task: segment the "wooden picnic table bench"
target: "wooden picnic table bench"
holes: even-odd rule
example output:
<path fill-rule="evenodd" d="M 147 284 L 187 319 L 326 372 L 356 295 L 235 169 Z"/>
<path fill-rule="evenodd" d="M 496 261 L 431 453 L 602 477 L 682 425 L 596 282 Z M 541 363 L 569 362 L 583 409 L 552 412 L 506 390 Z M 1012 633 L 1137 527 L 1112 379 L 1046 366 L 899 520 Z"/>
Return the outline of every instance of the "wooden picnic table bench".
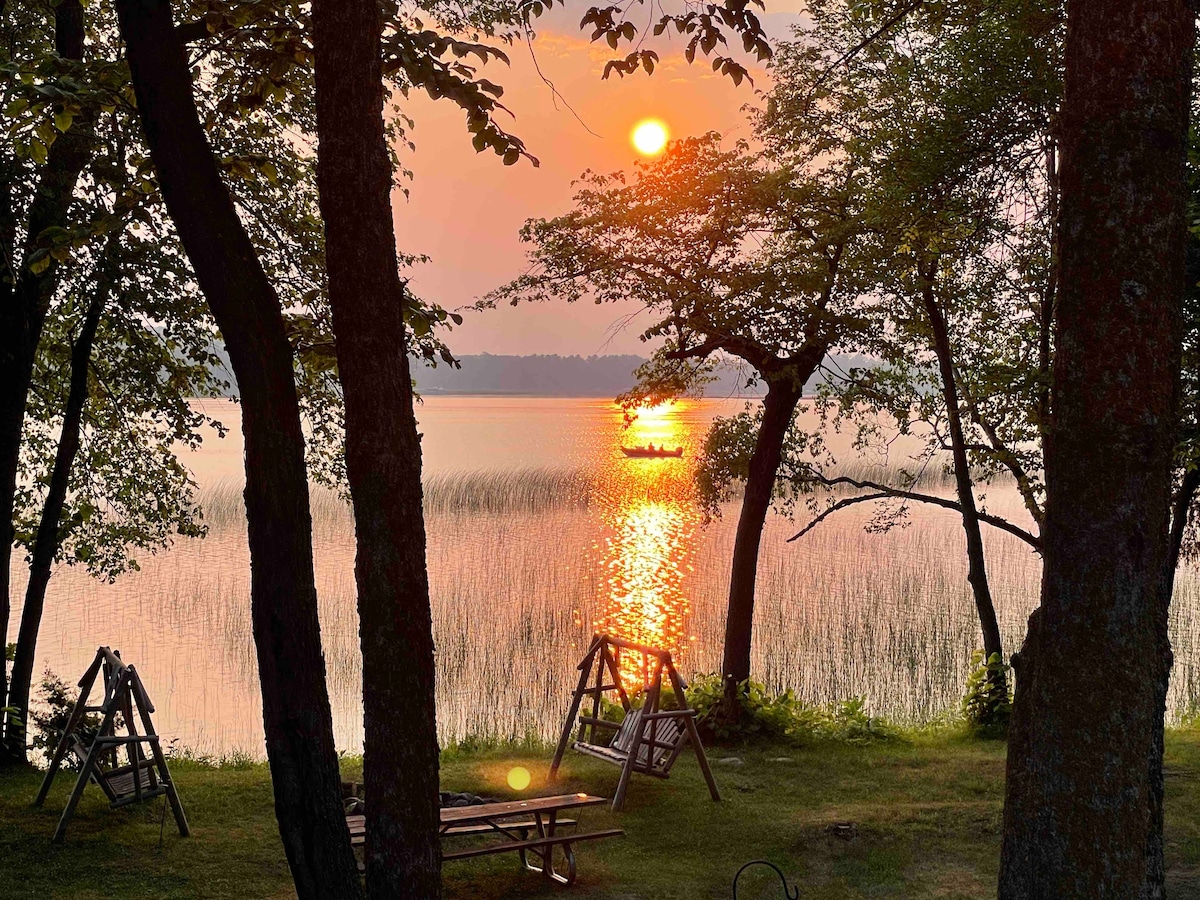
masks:
<path fill-rule="evenodd" d="M 497 835 L 505 839 L 497 842 L 450 851 L 443 848 L 442 860 L 464 859 L 507 852 L 517 852 L 524 867 L 565 885 L 575 882 L 577 867 L 572 844 L 624 835 L 623 829 L 612 829 L 588 832 L 558 830 L 577 826 L 577 820 L 559 817 L 559 812 L 605 803 L 606 798 L 577 793 L 517 801 L 510 801 L 444 808 L 440 811 L 440 833 L 442 837 Z M 353 845 L 362 845 L 365 840 L 365 815 L 350 815 L 347 819 Z M 554 861 L 555 848 L 561 848 L 567 872 L 556 872 Z M 530 853 L 542 863 L 538 866 L 529 861 Z"/>

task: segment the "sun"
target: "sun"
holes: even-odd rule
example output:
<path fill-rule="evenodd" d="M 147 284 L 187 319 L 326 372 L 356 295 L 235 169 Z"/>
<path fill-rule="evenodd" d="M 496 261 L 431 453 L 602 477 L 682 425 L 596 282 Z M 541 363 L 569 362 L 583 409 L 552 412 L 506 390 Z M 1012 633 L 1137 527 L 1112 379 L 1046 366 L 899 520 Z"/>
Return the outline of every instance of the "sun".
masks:
<path fill-rule="evenodd" d="M 647 119 L 638 123 L 632 131 L 631 139 L 634 146 L 643 155 L 652 156 L 661 152 L 666 146 L 668 139 L 668 131 L 666 126 L 662 121 L 655 119 Z"/>

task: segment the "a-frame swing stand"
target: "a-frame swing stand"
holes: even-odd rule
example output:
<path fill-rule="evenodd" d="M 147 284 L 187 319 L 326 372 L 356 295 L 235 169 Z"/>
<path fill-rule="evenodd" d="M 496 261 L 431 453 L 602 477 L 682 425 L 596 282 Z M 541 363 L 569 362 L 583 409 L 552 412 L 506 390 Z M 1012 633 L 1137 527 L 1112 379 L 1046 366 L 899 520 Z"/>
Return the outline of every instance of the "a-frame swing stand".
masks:
<path fill-rule="evenodd" d="M 675 668 L 669 652 L 608 635 L 596 635 L 579 666 L 579 678 L 549 773 L 550 781 L 554 780 L 577 721 L 580 730 L 572 746 L 576 751 L 622 766 L 612 808 L 614 812 L 622 809 L 631 773 L 638 772 L 665 779 L 686 744 L 690 741 L 713 800 L 719 802 L 720 796 L 696 727 L 697 711 L 687 706 L 684 681 Z M 646 695 L 642 706 L 634 707 L 622 678 L 621 657 L 627 653 L 637 660 Z M 615 692 L 626 713 L 620 724 L 601 718 L 601 700 L 604 693 Z M 674 708 L 662 709 L 663 674 L 668 677 L 675 700 Z M 610 743 L 604 744 L 598 738 L 597 728 L 616 731 Z M 580 715 L 581 705 L 586 697 L 592 698 L 591 715 Z"/>
<path fill-rule="evenodd" d="M 181 836 L 189 836 L 189 827 L 150 716 L 154 708 L 134 667 L 123 662 L 118 653 L 100 646 L 94 660 L 79 682 L 80 694 L 72 709 L 34 804 L 42 805 L 67 753 L 72 753 L 82 762 L 78 777 L 53 836 L 55 844 L 63 841 L 70 820 L 89 780 L 98 785 L 115 808 L 165 795 L 171 807 Z M 97 676 L 103 671 L 104 696 L 99 706 L 88 706 L 88 700 Z M 94 737 L 80 731 L 88 714 L 99 714 L 102 720 Z M 118 766 L 118 751 L 124 748 L 127 763 Z M 134 714 L 135 706 L 144 732 L 139 735 Z"/>

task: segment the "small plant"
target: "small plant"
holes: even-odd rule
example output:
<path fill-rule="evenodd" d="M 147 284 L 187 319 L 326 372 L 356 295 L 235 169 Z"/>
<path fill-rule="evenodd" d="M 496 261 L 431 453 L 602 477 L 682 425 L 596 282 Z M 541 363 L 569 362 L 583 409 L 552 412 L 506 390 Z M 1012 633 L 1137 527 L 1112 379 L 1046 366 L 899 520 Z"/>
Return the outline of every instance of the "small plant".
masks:
<path fill-rule="evenodd" d="M 47 760 L 52 756 L 63 734 L 76 699 L 72 686 L 47 668 L 37 689 L 38 705 L 29 711 L 33 726 L 30 746 L 33 751 L 44 755 Z M 89 745 L 98 733 L 102 720 L 97 714 L 89 714 L 84 716 L 76 731 L 85 745 Z M 70 769 L 78 769 L 80 764 L 71 753 L 64 758 L 63 765 Z"/>
<path fill-rule="evenodd" d="M 772 696 L 762 683 L 747 681 L 739 685 L 740 715 L 735 720 L 723 714 L 724 686 L 719 674 L 698 676 L 688 690 L 689 703 L 698 711 L 697 723 L 703 737 L 716 743 L 761 740 L 798 744 L 824 740 L 864 743 L 895 738 L 898 732 L 881 719 L 867 714 L 865 698 L 852 698 L 828 708 L 807 704 L 789 690 Z"/>
<path fill-rule="evenodd" d="M 537 753 L 546 750 L 547 744 L 532 727 L 528 727 L 522 732 L 514 732 L 508 735 L 486 734 L 469 734 L 459 739 L 449 742 L 440 748 L 441 758 L 445 760 L 465 755 L 472 755 L 488 753 Z"/>
<path fill-rule="evenodd" d="M 197 768 L 210 769 L 227 769 L 242 770 L 254 768 L 258 761 L 247 751 L 237 748 L 218 754 L 207 752 L 180 744 L 179 738 L 172 738 L 164 749 L 165 755 L 173 764 L 180 763 Z"/>
<path fill-rule="evenodd" d="M 880 718 L 867 714 L 865 707 L 865 697 L 854 697 L 838 704 L 833 708 L 834 729 L 838 739 L 857 744 L 868 743 L 877 740 L 888 740 L 896 737 L 898 732 Z"/>
<path fill-rule="evenodd" d="M 981 734 L 1003 736 L 1007 731 L 1012 709 L 1012 694 L 1009 675 L 1012 666 L 1005 662 L 999 653 L 994 653 L 985 659 L 983 651 L 977 650 L 971 656 L 971 667 L 962 701 L 962 714 L 969 727 Z"/>

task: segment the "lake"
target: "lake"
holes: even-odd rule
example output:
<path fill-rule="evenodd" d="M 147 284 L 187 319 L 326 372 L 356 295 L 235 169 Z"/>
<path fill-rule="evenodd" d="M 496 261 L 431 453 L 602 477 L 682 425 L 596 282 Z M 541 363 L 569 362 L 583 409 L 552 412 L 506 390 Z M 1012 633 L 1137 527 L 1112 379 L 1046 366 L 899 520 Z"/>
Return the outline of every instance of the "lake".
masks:
<path fill-rule="evenodd" d="M 565 713 L 576 665 L 594 630 L 604 630 L 671 649 L 685 675 L 719 669 L 727 579 L 738 506 L 707 525 L 691 489 L 693 465 L 712 417 L 739 411 L 740 401 L 690 400 L 642 414 L 626 431 L 621 411 L 606 400 L 430 396 L 418 408 L 425 457 L 428 554 L 437 656 L 439 729 L 444 743 L 466 737 L 554 736 Z M 907 525 L 880 535 L 863 530 L 875 511 L 865 504 L 841 512 L 795 543 L 785 542 L 802 524 L 773 514 L 764 535 L 756 610 L 754 672 L 772 689 L 792 688 L 806 701 L 825 704 L 863 695 L 870 710 L 907 724 L 934 720 L 955 710 L 979 631 L 966 576 L 961 525 L 953 512 L 913 506 Z M 156 706 L 159 731 L 198 752 L 263 754 L 260 707 L 249 612 L 249 561 L 241 503 L 242 455 L 237 406 L 217 400 L 197 402 L 232 428 L 224 441 L 212 435 L 187 460 L 199 482 L 211 533 L 141 559 L 141 570 L 105 585 L 63 566 L 51 581 L 36 670 L 50 669 L 73 684 L 102 643 L 118 649 L 139 671 Z M 313 497 L 316 575 L 336 737 L 339 749 L 357 753 L 362 748 L 361 680 L 353 572 L 353 519 L 336 495 L 317 489 Z M 1017 649 L 1038 593 L 1040 562 L 1024 543 L 994 530 L 985 533 L 989 570 L 1008 652 Z M 1176 662 L 1169 701 L 1173 720 L 1194 710 L 1200 697 L 1200 582 L 1192 568 L 1180 572 L 1171 620 Z M 987 510 L 1025 520 L 1016 490 L 1001 483 L 986 490 Z M 682 459 L 628 459 L 619 447 L 652 444 L 685 449 Z M 22 596 L 24 565 L 14 558 L 15 597 Z M 904 446 L 893 446 L 886 463 L 902 465 Z M 833 446 L 847 447 L 849 435 L 830 435 Z"/>

